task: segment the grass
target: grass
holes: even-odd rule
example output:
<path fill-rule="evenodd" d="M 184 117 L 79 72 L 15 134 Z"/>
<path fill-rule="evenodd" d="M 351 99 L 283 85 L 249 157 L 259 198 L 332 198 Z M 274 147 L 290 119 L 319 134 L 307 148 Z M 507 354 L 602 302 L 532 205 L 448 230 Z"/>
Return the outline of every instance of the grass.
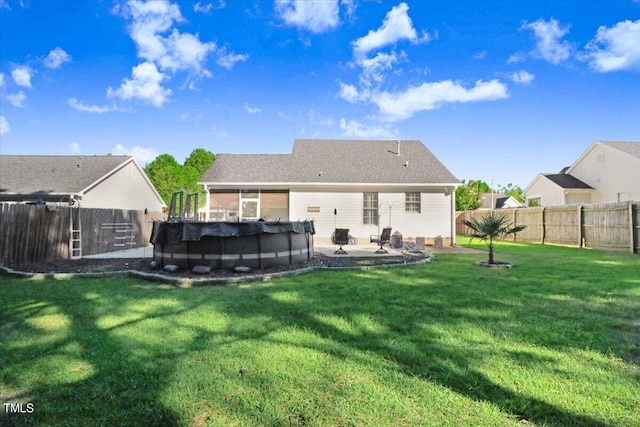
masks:
<path fill-rule="evenodd" d="M 92 425 L 277 426 L 550 425 L 640 426 L 640 256 L 566 248 L 502 242 L 496 246 L 496 260 L 515 263 L 513 270 L 492 270 L 471 265 L 486 255 L 440 254 L 433 263 L 404 269 L 344 272 L 318 272 L 260 284 L 182 289 L 124 278 L 29 281 L 0 277 L 0 402 L 34 404 L 33 414 L 0 413 L 0 425 Z"/>

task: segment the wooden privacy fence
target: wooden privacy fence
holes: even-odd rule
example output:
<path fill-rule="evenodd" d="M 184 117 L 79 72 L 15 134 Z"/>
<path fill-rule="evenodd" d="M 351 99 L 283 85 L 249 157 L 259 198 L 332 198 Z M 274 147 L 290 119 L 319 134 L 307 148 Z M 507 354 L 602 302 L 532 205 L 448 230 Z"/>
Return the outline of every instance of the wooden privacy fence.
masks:
<path fill-rule="evenodd" d="M 555 244 L 613 251 L 635 252 L 640 254 L 640 202 L 624 202 L 612 204 L 594 204 L 525 208 L 501 209 L 495 212 L 506 214 L 514 225 L 525 225 L 526 229 L 513 236 L 513 240 Z M 473 218 L 479 218 L 490 212 L 485 210 L 458 212 L 456 216 L 456 233 L 462 235 L 471 234 L 469 229 L 461 221 Z"/>
<path fill-rule="evenodd" d="M 147 212 L 140 210 L 129 210 L 82 208 L 52 205 L 1 204 L 0 206 L 0 265 L 15 266 L 26 264 L 48 262 L 70 258 L 72 254 L 70 250 L 72 236 L 71 229 L 80 229 L 80 233 L 75 233 L 74 238 L 77 238 L 75 255 L 89 255 L 149 245 L 153 220 L 166 220 L 166 215 L 159 212 Z"/>

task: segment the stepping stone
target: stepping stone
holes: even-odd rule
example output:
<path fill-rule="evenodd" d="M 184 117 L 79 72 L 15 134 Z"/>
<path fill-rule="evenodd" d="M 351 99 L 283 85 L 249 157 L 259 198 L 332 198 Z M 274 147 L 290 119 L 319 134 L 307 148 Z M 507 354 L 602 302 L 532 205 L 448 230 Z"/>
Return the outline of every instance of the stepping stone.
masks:
<path fill-rule="evenodd" d="M 197 265 L 193 267 L 191 271 L 196 274 L 210 274 L 212 269 L 211 267 L 207 266 L 199 265 Z"/>
<path fill-rule="evenodd" d="M 250 267 L 242 266 L 238 266 L 233 269 L 237 272 L 243 273 L 247 273 L 251 271 L 251 269 Z"/>
<path fill-rule="evenodd" d="M 167 264 L 169 265 L 165 265 L 163 269 L 166 272 L 177 272 L 180 268 L 179 266 L 175 265 Z"/>

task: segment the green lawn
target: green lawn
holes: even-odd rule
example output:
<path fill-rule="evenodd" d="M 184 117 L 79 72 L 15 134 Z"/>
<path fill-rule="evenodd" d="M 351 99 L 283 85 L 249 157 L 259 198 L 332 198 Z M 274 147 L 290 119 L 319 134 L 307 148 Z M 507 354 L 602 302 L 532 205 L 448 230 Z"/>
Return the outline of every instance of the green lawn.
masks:
<path fill-rule="evenodd" d="M 345 272 L 321 271 L 266 283 L 183 289 L 125 278 L 30 281 L 0 277 L 0 403 L 33 403 L 33 414 L 0 414 L 0 425 L 98 425 L 273 426 L 552 425 L 640 426 L 640 256 L 555 247 L 501 242 L 497 245 L 496 260 L 514 262 L 515 269 L 490 270 L 472 265 L 485 255 L 439 255 L 433 263 L 401 269 Z"/>

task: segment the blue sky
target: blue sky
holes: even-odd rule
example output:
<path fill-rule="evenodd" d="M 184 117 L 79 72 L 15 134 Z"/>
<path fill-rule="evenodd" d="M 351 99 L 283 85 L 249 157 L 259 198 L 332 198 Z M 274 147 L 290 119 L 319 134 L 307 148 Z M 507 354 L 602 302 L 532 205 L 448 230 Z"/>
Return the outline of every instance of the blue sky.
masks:
<path fill-rule="evenodd" d="M 5 154 L 132 154 L 143 164 L 166 152 L 182 163 L 193 149 L 201 147 L 216 153 L 289 153 L 295 138 L 421 139 L 459 179 L 482 179 L 497 186 L 512 183 L 525 188 L 538 172 L 555 172 L 574 161 L 595 140 L 640 140 L 640 1 L 445 1 L 289 0 L 269 1 L 211 0 L 189 1 L 110 1 L 0 0 L 0 153 Z"/>

